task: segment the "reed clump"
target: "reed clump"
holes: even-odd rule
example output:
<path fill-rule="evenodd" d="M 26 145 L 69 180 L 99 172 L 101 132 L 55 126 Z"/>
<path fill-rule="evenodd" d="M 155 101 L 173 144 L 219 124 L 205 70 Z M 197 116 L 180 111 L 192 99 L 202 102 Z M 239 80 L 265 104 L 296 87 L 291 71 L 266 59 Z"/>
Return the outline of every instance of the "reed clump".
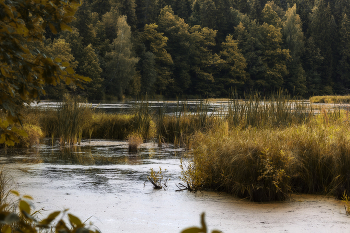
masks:
<path fill-rule="evenodd" d="M 303 101 L 293 100 L 287 95 L 284 95 L 281 91 L 268 99 L 259 97 L 259 94 L 252 95 L 247 99 L 243 100 L 232 99 L 229 101 L 227 113 L 225 117 L 228 121 L 230 127 L 236 127 L 238 126 L 242 128 L 251 127 L 267 128 L 276 127 L 287 126 L 295 124 L 300 124 L 309 121 L 314 114 L 313 109 L 306 105 Z"/>
<path fill-rule="evenodd" d="M 312 103 L 324 103 L 335 104 L 346 103 L 350 103 L 350 95 L 347 95 L 343 96 L 313 96 L 309 98 L 311 104 Z"/>
<path fill-rule="evenodd" d="M 189 146 L 190 142 L 190 138 L 198 131 L 204 132 L 209 129 L 213 127 L 218 121 L 218 117 L 209 113 L 208 104 L 201 101 L 195 110 L 191 112 L 188 108 L 186 102 L 180 103 L 179 101 L 176 108 L 174 114 L 170 115 L 165 115 L 161 107 L 156 118 L 158 134 L 158 138 L 160 138 L 167 142 L 173 143 L 176 145 L 185 146 Z"/>
<path fill-rule="evenodd" d="M 128 139 L 129 153 L 136 153 L 138 152 L 138 148 L 143 141 L 141 136 L 139 134 L 135 133 L 134 133 L 130 135 L 129 134 Z"/>
<path fill-rule="evenodd" d="M 340 197 L 344 194 L 350 195 L 350 175 L 349 171 L 350 161 L 350 145 L 349 124 L 344 121 L 346 117 L 346 112 L 330 113 L 326 112 L 312 117 L 309 121 L 301 124 L 295 124 L 285 127 L 260 128 L 256 127 L 230 127 L 229 130 L 222 124 L 206 133 L 197 133 L 193 139 L 193 149 L 190 169 L 183 169 L 183 176 L 199 189 L 210 189 L 223 191 L 255 201 L 262 201 L 285 200 L 291 192 L 329 194 Z"/>

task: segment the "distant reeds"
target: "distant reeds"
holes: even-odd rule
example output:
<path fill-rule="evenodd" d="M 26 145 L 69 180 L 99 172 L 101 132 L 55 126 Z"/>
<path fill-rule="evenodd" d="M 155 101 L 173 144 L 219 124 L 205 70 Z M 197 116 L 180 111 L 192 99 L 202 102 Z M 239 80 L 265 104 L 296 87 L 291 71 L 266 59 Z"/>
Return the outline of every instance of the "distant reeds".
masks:
<path fill-rule="evenodd" d="M 278 93 L 277 95 L 267 99 L 266 98 L 262 99 L 258 94 L 250 96 L 245 100 L 230 99 L 228 106 L 228 109 L 226 117 L 231 128 L 237 126 L 245 128 L 248 127 L 254 127 L 265 128 L 286 126 L 303 123 L 309 120 L 314 114 L 313 109 L 306 105 L 304 102 L 296 100 L 291 100 L 289 96 L 283 95 L 283 93 Z"/>
<path fill-rule="evenodd" d="M 309 98 L 311 104 L 312 103 L 326 103 L 333 104 L 346 103 L 350 103 L 350 95 L 345 95 L 347 96 L 314 96 Z"/>

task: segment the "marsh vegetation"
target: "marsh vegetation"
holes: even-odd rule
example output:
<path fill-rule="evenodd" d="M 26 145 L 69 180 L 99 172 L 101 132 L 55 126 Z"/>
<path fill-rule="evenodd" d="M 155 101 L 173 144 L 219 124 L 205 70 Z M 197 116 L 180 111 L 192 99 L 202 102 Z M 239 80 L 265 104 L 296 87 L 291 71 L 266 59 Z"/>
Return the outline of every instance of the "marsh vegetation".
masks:
<path fill-rule="evenodd" d="M 291 193 L 332 194 L 341 199 L 343 194 L 350 195 L 350 181 L 348 169 L 350 162 L 349 112 L 344 110 L 332 110 L 322 109 L 316 112 L 312 106 L 279 93 L 279 94 L 268 99 L 263 99 L 258 95 L 253 95 L 244 100 L 230 99 L 217 112 L 208 112 L 208 102 L 203 101 L 198 104 L 196 111 L 189 111 L 186 102 L 178 102 L 176 110 L 171 114 L 163 113 L 164 107 L 153 111 L 145 100 L 138 103 L 131 114 L 109 114 L 96 111 L 89 104 L 70 99 L 62 103 L 57 109 L 28 109 L 22 113 L 27 120 L 26 124 L 40 129 L 45 137 L 52 137 L 52 143 L 59 141 L 60 145 L 70 145 L 78 143 L 83 139 L 112 139 L 129 141 L 129 152 L 136 152 L 139 145 L 145 141 L 157 141 L 159 146 L 166 142 L 188 149 L 187 158 L 182 165 L 182 174 L 183 186 L 190 190 L 200 190 L 205 189 L 223 191 L 254 201 L 270 201 L 287 199 Z"/>

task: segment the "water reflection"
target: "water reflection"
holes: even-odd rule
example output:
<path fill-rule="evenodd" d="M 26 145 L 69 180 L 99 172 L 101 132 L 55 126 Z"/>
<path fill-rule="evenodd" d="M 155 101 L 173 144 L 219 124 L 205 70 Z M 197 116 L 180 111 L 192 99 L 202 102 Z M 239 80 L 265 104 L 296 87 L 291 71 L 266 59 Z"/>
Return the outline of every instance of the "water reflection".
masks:
<path fill-rule="evenodd" d="M 172 158 L 177 155 L 181 155 L 184 151 L 184 149 L 176 148 L 170 144 L 165 144 L 161 149 L 154 143 L 146 143 L 142 144 L 137 153 L 131 154 L 128 151 L 128 147 L 127 142 L 99 140 L 82 141 L 81 145 L 71 146 L 60 146 L 58 143 L 53 146 L 49 146 L 49 140 L 45 140 L 43 143 L 35 148 L 27 149 L 1 149 L 0 152 L 3 156 L 0 157 L 0 163 L 17 163 L 28 164 L 43 163 L 69 165 L 85 165 L 83 166 L 100 165 L 127 164 L 132 165 L 149 163 L 148 159 Z"/>

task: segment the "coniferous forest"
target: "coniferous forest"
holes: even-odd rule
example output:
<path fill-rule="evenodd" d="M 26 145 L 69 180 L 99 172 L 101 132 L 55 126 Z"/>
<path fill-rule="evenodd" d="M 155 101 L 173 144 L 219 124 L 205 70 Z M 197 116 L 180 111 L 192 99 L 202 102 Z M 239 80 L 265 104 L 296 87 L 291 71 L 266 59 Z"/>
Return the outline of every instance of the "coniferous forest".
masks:
<path fill-rule="evenodd" d="M 127 97 L 152 96 L 162 96 L 166 98 L 213 97 L 228 97 L 233 90 L 241 96 L 245 93 L 257 92 L 268 94 L 284 89 L 293 96 L 306 97 L 314 95 L 350 94 L 350 0 L 172 0 L 84 0 L 75 15 L 75 19 L 71 24 L 72 32 L 65 31 L 55 34 L 53 29 L 47 26 L 45 42 L 35 45 L 53 57 L 59 57 L 63 60 L 69 62 L 78 74 L 89 77 L 93 80 L 83 85 L 84 89 L 78 88 L 72 84 L 68 85 L 46 86 L 47 98 L 58 99 L 65 93 L 77 94 L 85 97 L 89 100 L 116 99 Z"/>

